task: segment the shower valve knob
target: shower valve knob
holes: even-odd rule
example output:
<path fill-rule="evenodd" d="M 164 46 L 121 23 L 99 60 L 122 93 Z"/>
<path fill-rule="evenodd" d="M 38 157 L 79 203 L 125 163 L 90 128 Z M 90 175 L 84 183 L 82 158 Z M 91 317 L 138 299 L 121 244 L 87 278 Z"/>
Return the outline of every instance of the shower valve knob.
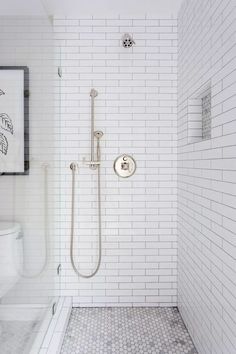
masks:
<path fill-rule="evenodd" d="M 124 170 L 129 170 L 129 163 L 125 162 L 121 164 L 121 169 Z"/>
<path fill-rule="evenodd" d="M 136 163 L 133 157 L 125 154 L 120 156 L 115 160 L 114 165 L 114 170 L 116 174 L 120 177 L 125 178 L 132 176 L 135 173 L 136 169 Z"/>

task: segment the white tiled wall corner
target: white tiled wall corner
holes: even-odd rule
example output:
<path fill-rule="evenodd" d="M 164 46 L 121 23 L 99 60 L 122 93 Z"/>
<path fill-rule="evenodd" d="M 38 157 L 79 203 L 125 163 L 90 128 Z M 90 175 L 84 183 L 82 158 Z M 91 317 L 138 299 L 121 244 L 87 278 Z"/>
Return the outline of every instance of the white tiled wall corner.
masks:
<path fill-rule="evenodd" d="M 83 19 L 55 18 L 54 27 L 58 49 L 61 53 L 61 63 L 63 75 L 61 83 L 62 100 L 61 139 L 62 144 L 61 189 L 61 231 L 62 265 L 61 290 L 62 296 L 73 296 L 73 305 L 84 306 L 157 306 L 176 305 L 177 279 L 176 196 L 177 192 L 176 149 L 176 114 L 177 76 L 176 72 L 177 38 L 177 20 L 141 19 L 120 19 L 118 15 L 116 19 Z M 70 161 L 79 161 L 80 165 L 76 189 L 76 233 L 78 241 L 75 247 L 75 253 L 79 260 L 79 266 L 85 273 L 91 271 L 96 262 L 97 242 L 96 173 L 81 164 L 83 157 L 89 158 L 90 136 L 90 103 L 89 92 L 93 86 L 99 93 L 95 103 L 95 128 L 104 131 L 104 136 L 101 141 L 102 159 L 101 173 L 102 187 L 102 243 L 103 251 L 101 268 L 94 278 L 87 280 L 77 277 L 71 267 L 69 254 L 70 234 L 71 171 L 69 167 Z M 137 170 L 134 176 L 129 179 L 118 179 L 113 170 L 113 162 L 118 155 L 123 153 L 131 154 L 137 161 Z M 125 32 L 132 33 L 136 44 L 132 49 L 122 48 L 121 39 Z"/>
<path fill-rule="evenodd" d="M 179 271 L 178 284 L 179 309 L 194 340 L 200 354 L 231 354 L 236 353 L 236 276 L 236 243 L 235 239 L 236 217 L 236 102 L 236 1 L 226 0 L 207 1 L 203 0 L 184 1 L 179 17 L 179 61 L 178 74 L 179 79 L 178 94 L 178 256 Z M 212 139 L 206 141 L 188 145 L 187 127 L 188 123 L 185 109 L 187 100 L 202 88 L 207 82 L 211 82 L 212 98 Z"/>

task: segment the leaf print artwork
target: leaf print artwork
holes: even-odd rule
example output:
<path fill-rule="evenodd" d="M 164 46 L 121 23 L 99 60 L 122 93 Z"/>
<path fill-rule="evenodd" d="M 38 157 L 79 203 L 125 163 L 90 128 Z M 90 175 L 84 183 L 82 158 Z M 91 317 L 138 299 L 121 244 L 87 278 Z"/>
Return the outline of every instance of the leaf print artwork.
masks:
<path fill-rule="evenodd" d="M 25 91 L 29 91 L 29 86 L 30 82 L 29 77 L 29 68 L 26 66 L 1 66 L 0 69 L 0 176 L 5 175 L 29 175 L 29 114 L 29 97 L 26 98 Z"/>
<path fill-rule="evenodd" d="M 0 133 L 0 152 L 1 152 L 6 155 L 7 155 L 8 147 L 8 143 L 7 139 L 3 133 Z"/>
<path fill-rule="evenodd" d="M 0 113 L 0 128 L 6 131 L 11 133 L 13 136 L 13 126 L 11 118 L 5 113 Z M 8 141 L 6 137 L 3 133 L 0 132 L 0 152 L 6 155 L 7 155 L 8 149 Z M 0 91 L 0 96 L 5 95 L 5 93 L 1 88 Z"/>
<path fill-rule="evenodd" d="M 0 127 L 5 130 L 9 132 L 13 135 L 13 126 L 12 122 L 10 118 L 7 114 L 3 113 L 0 113 Z"/>

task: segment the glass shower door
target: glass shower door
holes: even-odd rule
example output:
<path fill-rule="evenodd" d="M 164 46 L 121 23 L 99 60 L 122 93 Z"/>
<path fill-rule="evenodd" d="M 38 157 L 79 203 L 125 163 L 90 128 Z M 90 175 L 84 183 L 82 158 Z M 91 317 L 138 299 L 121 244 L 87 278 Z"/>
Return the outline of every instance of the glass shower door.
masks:
<path fill-rule="evenodd" d="M 55 287 L 56 269 L 54 252 L 56 212 L 54 207 L 58 197 L 56 185 L 57 181 L 57 158 L 55 142 L 56 121 L 54 111 L 54 81 L 55 71 L 53 45 L 53 31 L 48 19 L 41 17 L 34 18 L 28 17 L 0 17 L 0 66 L 9 67 L 27 67 L 29 72 L 29 91 L 23 93 L 28 96 L 29 106 L 28 116 L 29 122 L 29 157 L 27 162 L 29 169 L 27 174 L 5 174 L 3 163 L 4 151 L 0 150 L 0 299 L 0 352 L 13 354 L 30 353 L 36 354 L 52 316 L 52 308 L 55 301 Z M 3 93 L 0 97 L 0 115 L 5 108 L 3 104 L 6 94 L 0 80 L 0 88 Z M 17 115 L 11 114 L 11 123 L 16 126 Z M 12 99 L 11 106 L 13 113 L 16 102 Z M 10 153 L 12 147 L 9 142 L 8 148 Z M 7 128 L 3 124 L 1 120 L 1 128 Z M 5 135 L 10 132 L 3 129 Z"/>

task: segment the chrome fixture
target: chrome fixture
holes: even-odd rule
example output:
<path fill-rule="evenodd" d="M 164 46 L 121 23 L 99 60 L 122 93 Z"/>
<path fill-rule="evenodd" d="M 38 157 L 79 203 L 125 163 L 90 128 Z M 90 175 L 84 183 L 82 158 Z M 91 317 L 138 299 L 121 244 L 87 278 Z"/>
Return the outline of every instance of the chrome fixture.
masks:
<path fill-rule="evenodd" d="M 52 306 L 52 316 L 54 316 L 56 312 L 57 308 L 57 304 L 55 301 Z"/>
<path fill-rule="evenodd" d="M 60 67 L 58 67 L 58 75 L 61 79 L 62 77 L 62 68 Z"/>
<path fill-rule="evenodd" d="M 90 274 L 86 275 L 81 273 L 79 269 L 77 269 L 74 259 L 74 234 L 75 212 L 75 184 L 76 172 L 78 172 L 79 168 L 78 164 L 75 162 L 70 163 L 70 168 L 72 171 L 72 190 L 71 213 L 71 232 L 70 253 L 70 257 L 72 266 L 74 270 L 77 275 L 83 278 L 90 278 L 94 276 L 98 271 L 101 263 L 102 251 L 102 239 L 101 216 L 101 188 L 100 167 L 101 161 L 100 144 L 100 140 L 103 136 L 103 132 L 99 130 L 95 131 L 94 128 L 94 105 L 95 97 L 97 97 L 98 93 L 95 89 L 92 89 L 90 93 L 91 101 L 91 141 L 90 162 L 83 159 L 83 163 L 89 166 L 90 169 L 95 170 L 97 169 L 97 189 L 98 223 L 98 244 L 99 242 L 98 251 L 98 260 L 97 265 L 94 271 Z M 94 139 L 96 139 L 96 153 L 94 150 Z"/>
<path fill-rule="evenodd" d="M 123 47 L 128 48 L 132 47 L 135 43 L 135 42 L 130 34 L 126 33 L 125 33 L 122 38 L 122 43 Z"/>
<path fill-rule="evenodd" d="M 131 176 L 135 173 L 136 169 L 136 163 L 133 157 L 132 157 L 128 155 L 124 154 L 120 156 L 114 161 L 114 163 L 113 167 L 115 172 L 118 176 L 123 178 L 127 178 Z"/>
<path fill-rule="evenodd" d="M 94 129 L 94 108 L 95 98 L 97 97 L 98 93 L 95 89 L 91 89 L 90 93 L 91 101 L 91 152 L 90 157 L 91 159 L 89 167 L 92 169 L 96 169 L 97 168 L 97 164 L 95 163 L 94 165 L 94 136 L 95 138 Z"/>
<path fill-rule="evenodd" d="M 62 268 L 60 263 L 57 268 L 57 275 L 59 276 L 61 274 L 61 270 Z"/>
<path fill-rule="evenodd" d="M 94 136 L 98 139 L 102 138 L 103 134 L 103 132 L 101 131 L 95 131 L 94 134 Z"/>

